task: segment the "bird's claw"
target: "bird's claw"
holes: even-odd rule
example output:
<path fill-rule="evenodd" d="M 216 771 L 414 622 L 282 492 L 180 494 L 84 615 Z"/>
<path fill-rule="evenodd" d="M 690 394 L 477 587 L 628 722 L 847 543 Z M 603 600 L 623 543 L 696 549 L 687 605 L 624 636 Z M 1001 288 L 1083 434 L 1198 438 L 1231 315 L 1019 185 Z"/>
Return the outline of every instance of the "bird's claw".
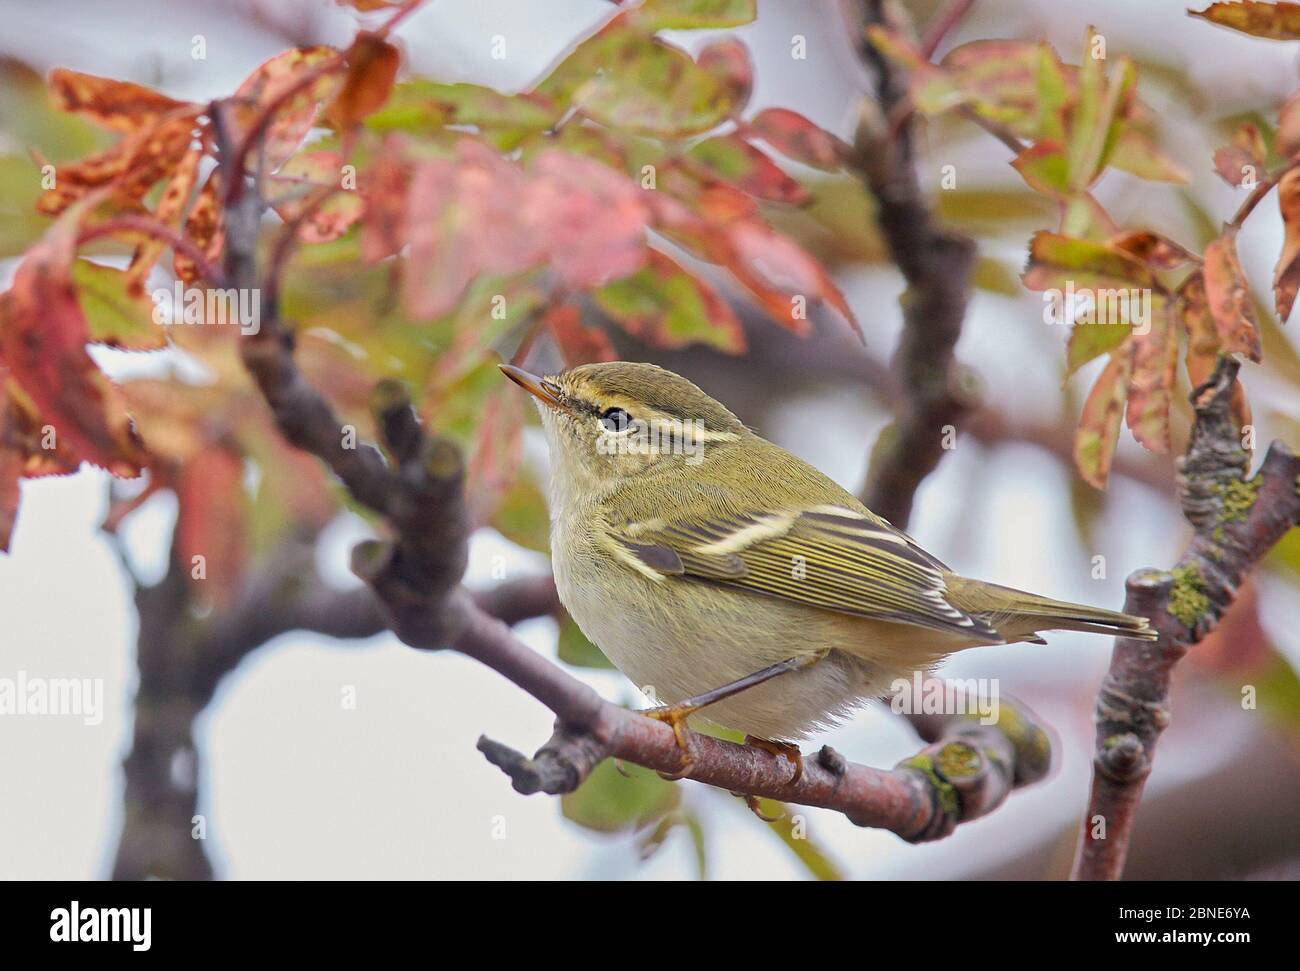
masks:
<path fill-rule="evenodd" d="M 748 808 L 761 820 L 767 823 L 774 823 L 785 817 L 784 811 L 775 816 L 769 816 L 762 811 L 761 802 L 760 797 L 750 794 L 734 792 L 732 794 L 744 800 Z"/>
<path fill-rule="evenodd" d="M 694 763 L 695 759 L 690 744 L 690 732 L 686 723 L 688 718 L 697 710 L 694 706 L 682 705 L 671 705 L 640 711 L 644 716 L 667 724 L 672 728 L 677 745 L 682 754 L 682 765 L 675 773 L 659 772 L 661 777 L 670 781 L 675 781 L 684 777 Z"/>
<path fill-rule="evenodd" d="M 788 743 L 761 738 L 746 734 L 745 743 L 768 752 L 774 756 L 784 756 L 792 765 L 794 770 L 793 775 L 787 784 L 794 785 L 802 778 L 804 768 L 803 757 L 798 746 Z"/>

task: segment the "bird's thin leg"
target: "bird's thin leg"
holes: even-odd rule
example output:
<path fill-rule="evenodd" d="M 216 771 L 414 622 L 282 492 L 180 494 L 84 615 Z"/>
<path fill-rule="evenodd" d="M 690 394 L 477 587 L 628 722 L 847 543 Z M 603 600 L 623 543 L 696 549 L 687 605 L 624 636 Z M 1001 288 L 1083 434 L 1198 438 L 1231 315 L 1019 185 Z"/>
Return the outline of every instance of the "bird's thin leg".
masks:
<path fill-rule="evenodd" d="M 814 653 L 788 658 L 729 683 L 671 705 L 641 711 L 643 715 L 664 722 L 672 727 L 677 743 L 683 754 L 683 764 L 676 774 L 664 776 L 670 778 L 681 778 L 694 762 L 690 747 L 686 722 L 689 717 L 706 707 L 732 697 L 744 691 L 784 674 L 807 668 L 826 657 L 830 651 L 823 650 Z"/>

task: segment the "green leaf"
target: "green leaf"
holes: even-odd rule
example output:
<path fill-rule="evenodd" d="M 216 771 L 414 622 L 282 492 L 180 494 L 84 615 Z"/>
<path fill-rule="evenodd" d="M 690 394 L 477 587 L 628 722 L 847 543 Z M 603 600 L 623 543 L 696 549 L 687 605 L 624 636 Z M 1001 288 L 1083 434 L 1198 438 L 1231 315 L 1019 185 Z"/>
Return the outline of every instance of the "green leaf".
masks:
<path fill-rule="evenodd" d="M 396 85 L 385 106 L 365 119 L 367 127 L 378 132 L 399 130 L 422 134 L 447 125 L 475 126 L 482 130 L 509 130 L 519 138 L 529 133 L 548 130 L 560 116 L 560 110 L 544 96 L 533 94 L 507 95 L 490 88 L 468 83 L 441 83 L 423 79 L 414 79 Z"/>
<path fill-rule="evenodd" d="M 734 109 L 735 87 L 724 78 L 697 65 L 686 52 L 653 36 L 623 15 L 577 47 L 537 88 L 538 93 L 561 103 L 570 102 L 597 123 L 626 132 L 673 138 L 703 133 L 723 122 Z"/>
<path fill-rule="evenodd" d="M 1124 407 L 1131 373 L 1131 355 L 1122 351 L 1113 355 L 1094 385 L 1085 403 L 1075 438 L 1075 463 L 1082 477 L 1096 489 L 1105 489 L 1125 409 Z"/>
<path fill-rule="evenodd" d="M 1061 198 L 1070 192 L 1070 164 L 1059 145 L 1052 142 L 1042 142 L 1024 149 L 1011 163 L 1030 187 L 1035 191 L 1050 197 Z"/>
<path fill-rule="evenodd" d="M 613 669 L 614 667 L 597 646 L 588 640 L 571 617 L 565 614 L 560 621 L 557 653 L 560 659 L 571 666 L 602 669 Z"/>
<path fill-rule="evenodd" d="M 648 0 L 633 13 L 636 22 L 653 30 L 672 29 L 723 28 L 740 26 L 752 22 L 756 16 L 756 0 Z"/>
<path fill-rule="evenodd" d="M 1029 261 L 1023 277 L 1026 288 L 1037 291 L 1056 287 L 1061 288 L 1072 281 L 1076 289 L 1102 284 L 1128 284 L 1143 288 L 1159 289 L 1158 281 L 1149 267 L 1132 255 L 1101 242 L 1040 231 L 1031 239 Z"/>
<path fill-rule="evenodd" d="M 545 553 L 549 551 L 550 524 L 546 500 L 533 475 L 526 471 L 517 476 L 512 486 L 500 500 L 491 525 L 507 539 L 525 548 Z"/>
<path fill-rule="evenodd" d="M 133 295 L 128 292 L 124 271 L 79 259 L 73 264 L 72 273 L 82 311 L 85 316 L 91 341 L 131 350 L 149 350 L 163 348 L 166 343 L 166 329 L 153 321 L 154 304 L 146 294 Z"/>
<path fill-rule="evenodd" d="M 757 198 L 797 205 L 804 204 L 812 199 L 807 190 L 766 155 L 737 134 L 731 133 L 704 139 L 692 146 L 688 153 L 689 157 L 705 166 L 711 172 Z"/>
<path fill-rule="evenodd" d="M 597 765 L 585 782 L 576 791 L 564 795 L 561 800 L 562 813 L 567 819 L 585 828 L 604 833 L 613 833 L 638 827 L 676 808 L 680 801 L 680 790 L 675 784 L 663 779 L 655 772 L 633 765 L 626 766 L 627 776 L 621 774 L 610 758 Z"/>
<path fill-rule="evenodd" d="M 593 292 L 594 302 L 629 333 L 650 344 L 662 347 L 680 347 L 695 343 L 706 344 L 728 353 L 741 353 L 745 347 L 744 333 L 730 305 L 706 283 L 688 272 L 662 252 L 651 250 L 645 267 L 635 274 L 613 282 Z"/>
<path fill-rule="evenodd" d="M 778 801 L 764 798 L 759 800 L 759 811 L 769 817 L 779 817 L 765 824 L 775 833 L 814 878 L 825 881 L 839 881 L 845 879 L 844 874 L 830 856 L 808 836 L 806 811 L 801 807 L 795 807 L 796 812 L 793 816 L 789 807 Z"/>
<path fill-rule="evenodd" d="M 1110 351 L 1119 346 L 1130 335 L 1131 327 L 1126 324 L 1111 324 L 1091 323 L 1072 326 L 1067 349 L 1067 373 L 1072 374 L 1085 364 L 1101 355 Z"/>
<path fill-rule="evenodd" d="M 1109 158 L 1111 166 L 1143 179 L 1185 185 L 1189 180 L 1189 174 L 1185 168 L 1165 154 L 1147 134 L 1127 127 L 1120 135 Z"/>
<path fill-rule="evenodd" d="M 21 254 L 45 232 L 49 224 L 48 220 L 36 211 L 37 200 L 41 193 L 41 171 L 29 157 L 0 155 L 0 260 Z M 0 128 L 0 137 L 5 133 Z"/>

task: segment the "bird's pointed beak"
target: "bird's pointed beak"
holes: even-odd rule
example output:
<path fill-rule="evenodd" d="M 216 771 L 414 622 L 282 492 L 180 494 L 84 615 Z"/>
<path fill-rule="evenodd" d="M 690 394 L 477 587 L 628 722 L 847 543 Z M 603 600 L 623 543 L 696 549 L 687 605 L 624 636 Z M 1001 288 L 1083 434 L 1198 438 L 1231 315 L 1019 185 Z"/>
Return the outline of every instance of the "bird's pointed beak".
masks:
<path fill-rule="evenodd" d="M 551 385 L 540 377 L 514 365 L 506 364 L 499 364 L 500 370 L 509 378 L 542 402 L 555 409 L 563 409 L 564 406 Z"/>

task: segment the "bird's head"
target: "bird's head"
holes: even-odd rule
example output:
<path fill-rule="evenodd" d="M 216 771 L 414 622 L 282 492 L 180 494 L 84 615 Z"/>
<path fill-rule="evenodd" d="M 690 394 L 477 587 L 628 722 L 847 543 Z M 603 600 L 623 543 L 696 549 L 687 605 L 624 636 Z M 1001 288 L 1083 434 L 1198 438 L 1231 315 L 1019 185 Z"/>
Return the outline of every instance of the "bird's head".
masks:
<path fill-rule="evenodd" d="M 501 365 L 504 373 L 536 398 L 556 472 L 584 490 L 622 486 L 635 478 L 688 465 L 695 466 L 706 460 L 711 447 L 719 447 L 738 440 L 748 432 L 736 416 L 685 378 L 650 363 L 610 362 L 583 365 L 554 375 L 538 376 L 511 365 Z"/>

